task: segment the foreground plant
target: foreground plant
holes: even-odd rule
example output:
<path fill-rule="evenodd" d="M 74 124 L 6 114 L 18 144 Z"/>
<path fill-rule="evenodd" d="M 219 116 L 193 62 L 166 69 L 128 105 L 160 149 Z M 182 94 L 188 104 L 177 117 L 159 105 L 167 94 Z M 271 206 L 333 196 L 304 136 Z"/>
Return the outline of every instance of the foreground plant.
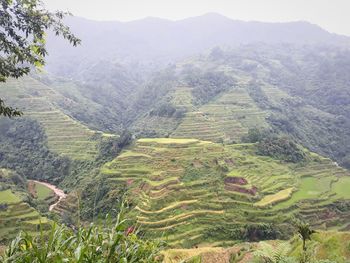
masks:
<path fill-rule="evenodd" d="M 297 230 L 298 234 L 302 240 L 303 244 L 303 251 L 306 251 L 307 247 L 306 246 L 306 242 L 307 240 L 311 240 L 311 235 L 317 232 L 311 229 L 310 225 L 308 223 L 304 223 L 300 222 L 297 226 Z"/>
<path fill-rule="evenodd" d="M 291 248 L 289 244 L 286 242 L 281 242 L 274 245 L 265 242 L 261 242 L 258 249 L 253 253 L 255 258 L 257 262 L 272 263 L 292 263 L 296 262 L 291 258 L 287 256 Z"/>
<path fill-rule="evenodd" d="M 147 263 L 160 262 L 159 252 L 160 248 L 160 243 L 156 241 L 150 241 L 139 238 L 135 229 L 127 226 L 127 220 L 123 218 L 123 211 L 121 211 L 117 218 L 117 222 L 111 227 L 101 227 L 93 225 L 87 228 L 78 228 L 75 232 L 71 229 L 65 226 L 54 225 L 48 234 L 41 231 L 40 235 L 34 236 L 27 233 L 21 233 L 12 241 L 2 257 L 0 257 L 0 262 L 5 263 L 59 263 L 63 262 L 80 263 L 109 263 L 140 262 Z"/>

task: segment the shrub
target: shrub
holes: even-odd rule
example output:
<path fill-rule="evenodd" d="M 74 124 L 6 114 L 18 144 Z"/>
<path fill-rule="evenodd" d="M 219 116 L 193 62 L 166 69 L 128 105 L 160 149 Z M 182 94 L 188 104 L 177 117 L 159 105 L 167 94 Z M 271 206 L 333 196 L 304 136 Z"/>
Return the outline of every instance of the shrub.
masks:
<path fill-rule="evenodd" d="M 249 143 L 254 143 L 262 141 L 263 139 L 267 137 L 269 133 L 271 133 L 270 131 L 264 130 L 260 130 L 256 128 L 253 128 L 248 130 L 248 134 L 242 137 L 242 142 Z"/>
<path fill-rule="evenodd" d="M 237 82 L 231 77 L 222 72 L 205 71 L 203 72 L 195 68 L 191 68 L 184 72 L 184 79 L 188 86 L 193 87 L 192 92 L 194 99 L 194 104 L 200 105 L 208 102 L 221 93 L 233 87 Z"/>
<path fill-rule="evenodd" d="M 270 156 L 274 158 L 288 162 L 292 162 L 295 163 L 303 161 L 305 158 L 305 153 L 300 149 L 296 143 L 286 137 L 267 137 L 258 143 L 258 147 L 257 154 L 261 155 Z"/>
<path fill-rule="evenodd" d="M 99 145 L 99 151 L 98 160 L 109 161 L 113 159 L 126 147 L 132 143 L 133 138 L 132 134 L 128 131 L 126 130 L 125 129 L 119 137 L 114 137 L 106 138 L 102 139 Z"/>

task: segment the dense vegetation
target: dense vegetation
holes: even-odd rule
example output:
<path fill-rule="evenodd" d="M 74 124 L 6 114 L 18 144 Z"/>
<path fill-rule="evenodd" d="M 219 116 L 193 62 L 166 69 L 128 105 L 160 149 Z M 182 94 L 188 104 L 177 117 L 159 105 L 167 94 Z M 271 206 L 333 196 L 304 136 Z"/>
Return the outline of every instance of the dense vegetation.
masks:
<path fill-rule="evenodd" d="M 305 158 L 305 154 L 301 148 L 296 144 L 292 141 L 285 137 L 268 137 L 261 140 L 258 144 L 258 149 L 257 154 L 264 155 L 273 157 L 284 161 L 297 163 L 303 161 Z"/>
<path fill-rule="evenodd" d="M 23 118 L 16 120 L 11 120 L 3 118 L 0 121 L 0 141 L 2 142 L 0 145 L 0 167 L 14 170 L 22 176 L 27 178 L 53 182 L 58 183 L 68 174 L 70 165 L 70 160 L 53 153 L 48 149 L 47 145 L 45 132 L 37 121 Z"/>
<path fill-rule="evenodd" d="M 191 68 L 184 69 L 183 73 L 186 84 L 193 88 L 192 93 L 195 100 L 194 104 L 203 104 L 208 102 L 221 93 L 228 90 L 234 86 L 235 82 L 234 80 L 222 72 L 211 72 L 213 71 L 203 72 L 197 68 Z"/>
<path fill-rule="evenodd" d="M 348 244 L 350 236 L 348 232 L 333 232 L 329 231 L 325 232 L 320 231 L 311 235 L 311 239 L 307 243 L 307 248 L 305 252 L 302 247 L 302 240 L 296 229 L 295 234 L 290 240 L 285 241 L 277 240 L 265 241 L 257 243 L 240 243 L 230 247 L 220 248 L 222 247 L 203 247 L 184 250 L 182 249 L 169 249 L 164 252 L 164 258 L 166 263 L 177 262 L 195 263 L 202 262 L 208 262 L 213 263 L 218 262 L 218 259 L 224 262 L 237 263 L 235 262 L 276 263 L 347 263 L 349 256 Z"/>

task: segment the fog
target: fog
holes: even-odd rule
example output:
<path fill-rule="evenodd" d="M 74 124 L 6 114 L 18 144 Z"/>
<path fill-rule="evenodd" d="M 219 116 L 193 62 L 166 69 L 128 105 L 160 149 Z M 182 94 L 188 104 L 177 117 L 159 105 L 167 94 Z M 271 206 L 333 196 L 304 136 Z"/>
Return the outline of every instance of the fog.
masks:
<path fill-rule="evenodd" d="M 174 20 L 200 15 L 210 12 L 217 12 L 233 19 L 249 21 L 253 20 L 258 21 L 270 22 L 307 21 L 318 25 L 331 32 L 346 35 L 350 35 L 350 16 L 347 14 L 350 9 L 350 1 L 346 0 L 292 0 L 214 0 L 178 0 L 174 1 L 166 0 L 99 0 L 101 1 L 93 0 L 44 0 L 48 8 L 54 10 L 58 9 L 71 11 L 74 15 L 96 20 L 110 20 L 127 21 L 144 18 L 150 16 Z"/>

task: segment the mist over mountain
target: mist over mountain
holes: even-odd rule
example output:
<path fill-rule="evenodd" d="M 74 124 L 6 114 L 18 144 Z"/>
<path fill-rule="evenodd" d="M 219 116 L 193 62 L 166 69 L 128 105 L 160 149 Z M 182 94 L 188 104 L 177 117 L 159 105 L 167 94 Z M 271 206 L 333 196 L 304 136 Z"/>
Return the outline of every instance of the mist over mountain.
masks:
<path fill-rule="evenodd" d="M 180 135 L 176 127 L 185 121 L 190 112 L 201 112 L 203 105 L 213 103 L 218 96 L 224 96 L 228 85 L 244 86 L 262 110 L 270 113 L 269 122 L 279 130 L 296 138 L 305 146 L 348 166 L 350 150 L 344 142 L 348 139 L 349 121 L 348 117 L 349 111 L 348 103 L 350 96 L 348 91 L 349 80 L 347 76 L 350 40 L 348 37 L 330 33 L 316 25 L 305 22 L 275 23 L 237 21 L 215 13 L 210 13 L 202 16 L 175 21 L 149 17 L 144 19 L 128 22 L 99 22 L 71 16 L 67 21 L 73 31 L 83 40 L 82 45 L 76 48 L 71 48 L 62 40 L 49 38 L 49 55 L 47 69 L 53 79 L 61 77 L 65 78 L 68 83 L 64 91 L 65 96 L 78 102 L 88 100 L 99 105 L 99 119 L 92 117 L 91 112 L 71 108 L 70 114 L 83 121 L 88 126 L 106 131 L 120 132 L 124 129 L 129 129 L 139 136 L 153 137 L 174 136 Z M 266 97 L 260 87 L 266 83 L 286 92 L 283 103 L 278 106 Z M 194 96 L 186 107 L 178 105 L 173 101 L 181 87 L 190 87 L 190 93 Z M 226 141 L 234 140 L 230 131 L 220 130 L 216 131 L 224 134 L 207 138 Z M 204 139 L 208 137 L 188 134 L 186 136 Z M 257 121 L 247 128 L 260 126 Z M 287 102 L 290 99 L 300 102 Z M 53 83 L 63 82 L 58 79 Z M 240 140 L 240 134 L 235 140 Z M 76 85 L 69 85 L 70 81 Z M 335 127 L 331 129 L 326 125 Z"/>
<path fill-rule="evenodd" d="M 201 16 L 189 18 L 177 21 L 173 21 L 151 17 L 129 22 L 99 22 L 77 17 L 66 19 L 73 32 L 83 40 L 82 45 L 77 48 L 70 47 L 65 41 L 50 37 L 48 43 L 50 56 L 47 65 L 48 70 L 60 74 L 74 75 L 79 69 L 97 61 L 106 59 L 113 62 L 130 64 L 137 67 L 146 64 L 149 69 L 159 64 L 165 64 L 189 56 L 203 52 L 216 46 L 232 47 L 252 43 L 281 44 L 312 45 L 327 45 L 344 46 L 350 43 L 350 38 L 330 33 L 316 25 L 301 21 L 285 23 L 245 22 L 231 19 L 216 13 L 209 13 Z"/>

